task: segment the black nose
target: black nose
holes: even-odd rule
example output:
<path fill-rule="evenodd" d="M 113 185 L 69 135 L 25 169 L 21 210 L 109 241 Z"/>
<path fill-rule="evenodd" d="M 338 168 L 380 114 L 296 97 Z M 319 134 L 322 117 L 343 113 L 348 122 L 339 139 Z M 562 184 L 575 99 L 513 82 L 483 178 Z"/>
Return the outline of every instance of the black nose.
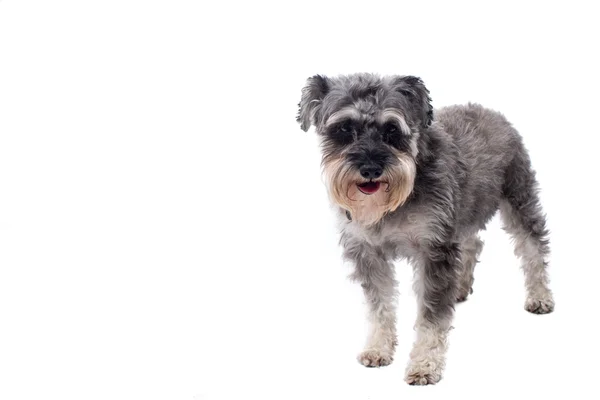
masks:
<path fill-rule="evenodd" d="M 368 179 L 375 179 L 379 178 L 382 174 L 382 168 L 376 165 L 372 164 L 363 164 L 360 168 L 360 173 L 363 178 Z"/>

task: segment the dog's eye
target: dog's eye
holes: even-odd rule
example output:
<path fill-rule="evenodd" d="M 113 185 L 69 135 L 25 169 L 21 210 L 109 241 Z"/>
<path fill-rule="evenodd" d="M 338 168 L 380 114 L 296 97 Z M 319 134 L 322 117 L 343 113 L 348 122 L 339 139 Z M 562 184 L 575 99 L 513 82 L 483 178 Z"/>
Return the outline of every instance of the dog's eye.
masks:
<path fill-rule="evenodd" d="M 351 133 L 352 131 L 352 126 L 350 122 L 345 122 L 339 126 L 338 129 L 340 132 L 345 133 Z"/>
<path fill-rule="evenodd" d="M 400 134 L 401 132 L 397 125 L 391 123 L 387 123 L 381 129 L 383 141 L 389 145 L 399 149 L 402 148 L 406 139 L 405 135 Z"/>
<path fill-rule="evenodd" d="M 339 144 L 344 145 L 350 144 L 354 139 L 354 127 L 351 121 L 345 121 L 335 126 L 331 131 L 329 135 L 333 140 Z"/>
<path fill-rule="evenodd" d="M 385 134 L 394 134 L 398 132 L 399 131 L 397 127 L 393 124 L 391 123 L 387 123 L 389 124 L 385 124 L 383 128 Z"/>

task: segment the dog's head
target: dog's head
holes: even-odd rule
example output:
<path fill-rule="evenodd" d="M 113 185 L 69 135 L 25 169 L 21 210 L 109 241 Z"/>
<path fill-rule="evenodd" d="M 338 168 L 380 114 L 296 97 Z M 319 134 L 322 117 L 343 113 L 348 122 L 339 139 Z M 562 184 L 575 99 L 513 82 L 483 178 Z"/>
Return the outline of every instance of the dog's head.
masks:
<path fill-rule="evenodd" d="M 372 225 L 405 202 L 412 191 L 416 172 L 417 143 L 421 131 L 432 123 L 433 113 L 428 90 L 419 78 L 411 76 L 398 76 L 380 77 L 369 73 L 330 78 L 318 75 L 309 78 L 303 90 L 297 120 L 306 132 L 313 124 L 322 140 L 323 166 L 331 200 L 351 213 L 352 218 L 363 225 Z"/>

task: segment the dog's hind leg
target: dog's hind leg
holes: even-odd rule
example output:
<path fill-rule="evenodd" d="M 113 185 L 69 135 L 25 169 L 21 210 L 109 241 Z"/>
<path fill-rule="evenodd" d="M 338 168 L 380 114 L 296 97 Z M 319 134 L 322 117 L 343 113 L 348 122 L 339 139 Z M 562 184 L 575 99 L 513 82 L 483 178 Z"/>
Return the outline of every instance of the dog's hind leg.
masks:
<path fill-rule="evenodd" d="M 457 297 L 457 301 L 461 302 L 466 300 L 469 294 L 473 292 L 472 287 L 474 280 L 473 274 L 475 266 L 478 262 L 478 258 L 483 248 L 483 241 L 475 234 L 462 241 L 461 246 L 461 268 L 459 274 L 459 284 Z"/>
<path fill-rule="evenodd" d="M 396 282 L 394 276 L 394 266 L 386 257 L 382 250 L 359 242 L 346 242 L 344 256 L 355 264 L 355 268 L 352 278 L 361 284 L 368 304 L 368 312 L 370 327 L 370 332 L 364 349 L 357 357 L 360 363 L 368 367 L 377 367 L 389 365 L 392 361 L 397 342 L 396 331 Z"/>
<path fill-rule="evenodd" d="M 528 155 L 521 149 L 507 169 L 503 189 L 503 199 L 500 205 L 501 216 L 504 224 L 504 229 L 513 237 L 515 248 L 515 254 L 520 258 L 525 277 L 525 284 L 527 295 L 525 309 L 530 312 L 538 314 L 544 314 L 553 311 L 554 307 L 553 295 L 548 286 L 549 280 L 547 269 L 547 258 L 549 254 L 549 242 L 545 219 L 538 196 L 537 183 L 534 172 L 531 167 Z"/>

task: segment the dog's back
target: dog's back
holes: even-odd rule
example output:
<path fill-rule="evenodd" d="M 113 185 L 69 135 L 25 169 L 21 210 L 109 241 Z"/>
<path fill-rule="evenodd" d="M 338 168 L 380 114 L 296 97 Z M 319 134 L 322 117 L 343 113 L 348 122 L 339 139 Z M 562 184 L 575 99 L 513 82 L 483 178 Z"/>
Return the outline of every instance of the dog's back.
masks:
<path fill-rule="evenodd" d="M 521 137 L 506 118 L 500 113 L 477 104 L 470 103 L 466 105 L 457 105 L 440 108 L 435 114 L 435 119 L 454 140 L 464 158 L 469 161 L 471 166 L 476 169 L 480 167 L 506 167 L 508 159 L 506 155 L 520 149 L 522 145 Z"/>
<path fill-rule="evenodd" d="M 522 139 L 517 131 L 503 115 L 480 105 L 471 103 L 466 105 L 458 105 L 441 108 L 435 114 L 435 120 L 451 138 L 458 151 L 464 171 L 460 181 L 459 224 L 464 225 L 485 223 L 498 209 L 507 189 L 506 182 L 511 165 L 516 162 L 524 165 L 528 169 L 529 159 L 522 143 Z"/>

